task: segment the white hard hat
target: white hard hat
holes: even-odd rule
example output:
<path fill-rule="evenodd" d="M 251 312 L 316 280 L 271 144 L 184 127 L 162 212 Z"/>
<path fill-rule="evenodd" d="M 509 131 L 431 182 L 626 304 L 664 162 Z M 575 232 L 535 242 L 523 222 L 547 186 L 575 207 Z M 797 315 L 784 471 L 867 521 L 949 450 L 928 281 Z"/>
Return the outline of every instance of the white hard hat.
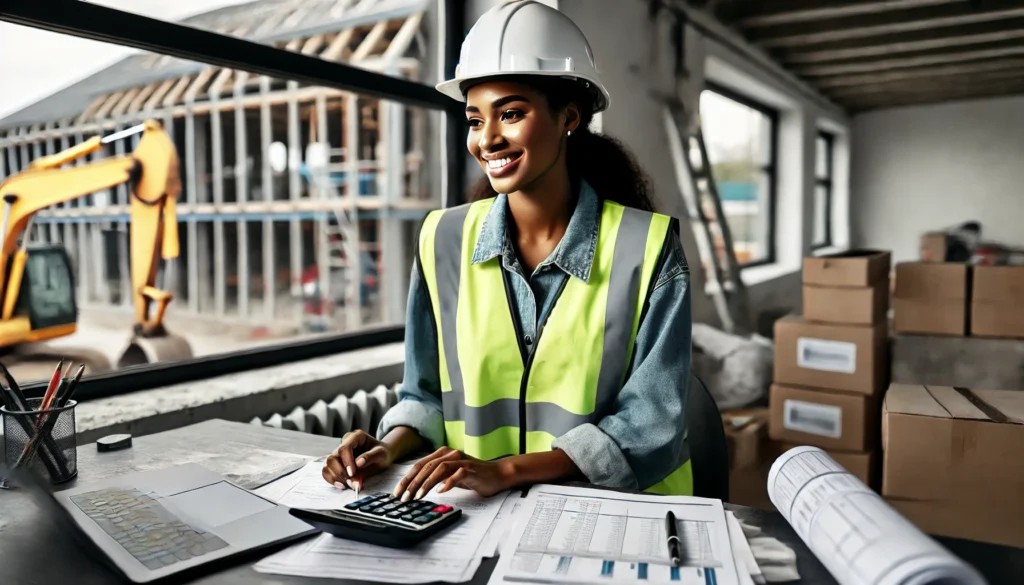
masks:
<path fill-rule="evenodd" d="M 466 81 L 505 75 L 533 75 L 574 79 L 583 83 L 594 97 L 594 113 L 608 109 L 610 97 L 600 78 L 590 46 L 584 34 L 572 20 L 558 10 L 532 0 L 510 0 L 489 10 L 474 24 L 462 44 L 459 63 L 456 68 L 455 79 L 442 82 L 436 86 L 441 93 L 460 101 L 466 100 L 461 87 Z"/>

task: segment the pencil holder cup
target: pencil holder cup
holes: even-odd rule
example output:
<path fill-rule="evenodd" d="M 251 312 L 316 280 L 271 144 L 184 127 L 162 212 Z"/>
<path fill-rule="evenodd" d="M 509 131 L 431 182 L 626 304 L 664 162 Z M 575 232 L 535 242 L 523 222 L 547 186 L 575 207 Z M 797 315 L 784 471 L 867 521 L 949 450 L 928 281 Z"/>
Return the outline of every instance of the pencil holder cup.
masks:
<path fill-rule="evenodd" d="M 71 399 L 65 406 L 52 408 L 44 412 L 39 410 L 42 399 L 28 399 L 29 410 L 16 412 L 0 406 L 0 414 L 3 420 L 5 462 L 9 468 L 32 466 L 53 484 L 60 484 L 69 481 L 77 476 L 77 451 L 75 409 L 78 403 Z"/>

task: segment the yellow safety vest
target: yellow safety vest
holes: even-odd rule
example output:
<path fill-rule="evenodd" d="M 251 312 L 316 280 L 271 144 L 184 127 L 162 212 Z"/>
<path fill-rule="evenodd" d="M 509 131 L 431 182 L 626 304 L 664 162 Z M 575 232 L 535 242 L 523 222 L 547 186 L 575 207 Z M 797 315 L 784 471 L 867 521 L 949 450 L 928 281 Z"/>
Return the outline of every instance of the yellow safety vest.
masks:
<path fill-rule="evenodd" d="M 671 221 L 669 217 L 605 201 L 589 282 L 569 276 L 524 361 L 507 293 L 500 256 L 474 264 L 472 260 L 476 242 L 495 197 L 428 214 L 419 235 L 419 258 L 422 276 L 428 290 L 438 332 L 439 367 L 447 445 L 476 458 L 491 460 L 510 455 L 549 451 L 555 438 L 584 423 L 598 423 L 612 408 L 625 379 L 642 313 Z M 692 472 L 687 450 L 682 465 L 647 492 L 692 496 Z"/>

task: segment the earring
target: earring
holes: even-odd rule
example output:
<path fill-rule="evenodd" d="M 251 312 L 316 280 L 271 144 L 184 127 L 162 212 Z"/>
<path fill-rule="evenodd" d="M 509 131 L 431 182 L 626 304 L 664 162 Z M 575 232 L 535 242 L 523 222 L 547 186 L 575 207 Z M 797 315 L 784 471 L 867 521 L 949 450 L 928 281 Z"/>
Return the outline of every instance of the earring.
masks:
<path fill-rule="evenodd" d="M 571 130 L 567 130 L 567 134 L 566 132 L 567 137 L 571 136 Z"/>

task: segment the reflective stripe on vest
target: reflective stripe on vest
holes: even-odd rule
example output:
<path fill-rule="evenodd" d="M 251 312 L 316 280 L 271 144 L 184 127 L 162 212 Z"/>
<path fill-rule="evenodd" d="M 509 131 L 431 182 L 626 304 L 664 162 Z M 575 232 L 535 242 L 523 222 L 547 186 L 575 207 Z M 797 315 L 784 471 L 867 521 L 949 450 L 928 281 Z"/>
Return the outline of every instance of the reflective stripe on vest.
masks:
<path fill-rule="evenodd" d="M 552 441 L 581 424 L 596 423 L 611 410 L 625 377 L 643 307 L 669 227 L 670 218 L 604 201 L 596 248 L 588 283 L 570 276 L 535 339 L 533 349 L 524 363 L 502 273 L 501 256 L 475 264 L 471 263 L 477 240 L 494 198 L 428 214 L 420 234 L 420 268 L 430 296 L 438 331 L 440 378 L 448 446 L 479 458 L 488 460 L 510 455 L 550 450 Z M 685 464 L 651 490 L 660 493 L 692 493 L 688 457 Z"/>

